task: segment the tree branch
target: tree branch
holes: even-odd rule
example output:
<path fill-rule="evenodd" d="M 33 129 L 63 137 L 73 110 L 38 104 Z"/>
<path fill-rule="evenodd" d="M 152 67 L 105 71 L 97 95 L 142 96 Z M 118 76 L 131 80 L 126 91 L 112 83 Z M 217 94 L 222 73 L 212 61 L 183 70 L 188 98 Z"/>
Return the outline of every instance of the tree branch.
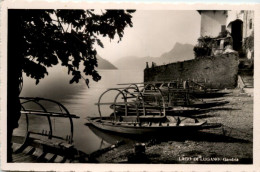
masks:
<path fill-rule="evenodd" d="M 54 12 L 57 18 L 57 20 L 63 32 L 65 33 L 65 31 L 60 21 L 56 11 L 54 9 Z"/>
<path fill-rule="evenodd" d="M 71 25 L 72 28 L 71 24 L 72 23 L 70 23 L 67 28 L 66 33 Z"/>

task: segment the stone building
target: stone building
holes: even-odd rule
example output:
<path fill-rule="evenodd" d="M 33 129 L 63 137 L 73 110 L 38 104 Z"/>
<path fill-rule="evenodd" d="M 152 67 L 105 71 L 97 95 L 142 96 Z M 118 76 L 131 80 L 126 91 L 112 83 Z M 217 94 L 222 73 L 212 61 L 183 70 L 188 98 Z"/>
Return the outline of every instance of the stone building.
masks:
<path fill-rule="evenodd" d="M 253 37 L 254 35 L 254 11 L 250 11 L 244 10 L 237 11 L 231 10 L 233 11 L 225 10 L 198 10 L 198 11 L 201 16 L 201 29 L 200 33 L 201 37 L 207 37 L 216 38 L 220 36 L 218 35 L 222 32 L 228 31 L 231 35 L 232 39 L 232 49 L 238 51 L 238 52 L 243 51 L 244 51 L 246 57 L 250 59 L 253 58 L 253 47 L 244 47 L 243 49 L 243 46 L 248 39 L 249 37 Z M 221 41 L 219 41 L 218 44 L 219 48 L 221 45 Z M 221 47 L 224 48 L 226 47 Z"/>
<path fill-rule="evenodd" d="M 200 13 L 201 17 L 201 26 L 200 35 L 203 37 L 207 36 L 210 37 L 217 37 L 221 31 L 221 30 L 225 30 L 226 26 L 227 16 L 227 11 L 223 10 L 213 10 L 215 11 L 209 10 L 199 10 L 198 12 Z"/>
<path fill-rule="evenodd" d="M 208 81 L 203 84 L 211 88 L 218 88 L 218 89 L 239 87 L 245 90 L 248 89 L 252 91 L 254 86 L 253 77 L 254 39 L 254 11 L 240 11 L 218 10 L 200 10 L 198 11 L 201 16 L 201 27 L 200 38 L 198 38 L 198 44 L 194 48 L 195 59 L 148 68 L 148 65 L 144 72 L 144 82 L 157 81 L 188 80 L 193 79 L 199 81 Z"/>

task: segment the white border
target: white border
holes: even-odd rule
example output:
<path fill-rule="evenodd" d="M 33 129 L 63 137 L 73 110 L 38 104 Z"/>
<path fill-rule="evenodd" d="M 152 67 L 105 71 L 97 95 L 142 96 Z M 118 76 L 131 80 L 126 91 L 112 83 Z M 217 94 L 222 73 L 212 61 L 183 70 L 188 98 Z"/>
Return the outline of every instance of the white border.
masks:
<path fill-rule="evenodd" d="M 136 3 L 138 2 L 130 3 L 120 2 L 116 3 L 98 2 L 58 2 L 60 1 L 52 2 L 41 1 L 33 2 L 24 1 L 18 0 L 20 1 L 5 1 L 1 3 L 1 54 L 0 65 L 1 75 L 0 86 L 1 90 L 0 94 L 1 98 L 1 155 L 1 169 L 6 170 L 12 170 L 27 171 L 31 170 L 36 171 L 48 171 L 52 170 L 57 171 L 260 171 L 260 147 L 259 143 L 260 137 L 260 121 L 259 110 L 257 106 L 259 103 L 259 80 L 258 75 L 259 71 L 258 67 L 260 55 L 258 47 L 259 47 L 259 40 L 260 8 L 260 4 L 204 4 L 206 3 L 194 4 L 168 3 Z M 7 79 L 6 75 L 7 63 L 7 8 L 18 8 L 55 9 L 59 8 L 70 9 L 81 9 L 86 8 L 120 9 L 154 10 L 194 10 L 198 9 L 211 10 L 223 9 L 228 10 L 255 10 L 255 66 L 254 79 L 255 83 L 254 92 L 254 117 L 253 160 L 253 165 L 195 165 L 187 164 L 183 165 L 167 164 L 162 165 L 156 164 L 133 165 L 117 164 L 56 164 L 52 163 L 48 164 L 30 163 L 6 163 L 6 119 L 6 109 L 7 105 L 6 101 L 7 93 Z"/>

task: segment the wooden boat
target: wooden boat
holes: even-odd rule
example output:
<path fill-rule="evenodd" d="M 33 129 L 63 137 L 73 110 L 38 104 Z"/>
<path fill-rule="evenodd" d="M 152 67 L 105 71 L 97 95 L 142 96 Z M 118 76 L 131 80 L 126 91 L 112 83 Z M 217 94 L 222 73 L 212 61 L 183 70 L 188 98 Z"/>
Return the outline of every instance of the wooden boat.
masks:
<path fill-rule="evenodd" d="M 141 97 L 149 108 L 149 104 L 154 103 L 152 102 L 158 101 L 158 97 L 163 96 L 167 109 L 165 110 L 171 114 L 177 114 L 175 113 L 186 114 L 200 113 L 204 110 L 199 110 L 198 108 L 204 109 L 225 104 L 229 102 L 225 101 L 221 102 L 217 101 L 213 101 L 205 98 L 214 98 L 223 96 L 228 93 L 221 92 L 217 89 L 210 89 L 206 87 L 202 84 L 192 81 L 186 81 L 186 83 L 178 81 L 169 81 L 165 82 L 150 82 L 136 83 L 132 83 L 128 86 L 133 86 L 137 88 L 135 92 L 133 97 L 137 99 Z M 180 107 L 185 107 L 179 111 Z M 121 85 L 127 85 L 125 84 L 118 84 Z"/>
<path fill-rule="evenodd" d="M 101 100 L 97 105 L 110 105 L 110 108 L 117 112 L 117 115 L 123 115 L 126 113 L 129 115 L 134 115 L 138 112 L 140 114 L 146 114 L 151 115 L 160 114 L 163 108 L 165 110 L 167 115 L 182 115 L 186 116 L 190 115 L 199 114 L 207 112 L 205 109 L 216 106 L 223 105 L 229 102 L 224 101 L 220 102 L 221 101 L 217 101 L 209 100 L 205 101 L 201 99 L 193 98 L 185 91 L 173 92 L 167 93 L 159 88 L 152 84 L 148 84 L 141 90 L 136 84 L 135 87 L 130 86 L 125 88 L 113 88 L 112 90 L 118 89 L 119 93 L 116 97 L 114 102 L 105 103 L 101 103 Z M 118 102 L 118 95 L 123 94 L 122 98 L 124 101 Z M 129 88 L 133 89 L 135 92 L 129 92 Z"/>
<path fill-rule="evenodd" d="M 200 130 L 212 128 L 216 128 L 221 127 L 221 124 L 211 124 L 204 121 L 199 122 L 199 121 L 193 119 L 193 123 L 190 118 L 187 122 L 183 121 L 182 122 L 180 118 L 175 118 L 171 116 L 163 117 L 157 118 L 159 117 L 151 116 L 142 116 L 138 117 L 128 116 L 132 118 L 125 117 L 122 117 L 121 120 L 115 120 L 110 118 L 112 117 L 89 117 L 88 120 L 91 124 L 100 129 L 113 132 L 124 134 L 140 135 L 147 134 L 184 134 L 188 132 L 194 132 Z M 130 119 L 134 120 L 138 119 L 141 121 L 134 121 L 128 120 Z"/>
<path fill-rule="evenodd" d="M 167 110 L 165 103 L 164 98 L 161 92 L 157 87 L 153 86 L 154 91 L 151 95 L 156 99 L 154 107 L 152 114 L 147 105 L 147 104 L 144 98 L 145 96 L 139 92 L 137 97 L 130 92 L 128 88 L 115 88 L 109 89 L 102 94 L 101 95 L 97 104 L 100 117 L 88 117 L 87 119 L 89 123 L 98 128 L 103 130 L 125 134 L 139 135 L 146 134 L 153 134 L 157 133 L 162 134 L 172 132 L 181 134 L 187 132 L 191 132 L 211 128 L 216 128 L 221 126 L 221 124 L 210 124 L 205 121 L 199 121 L 195 118 L 191 118 L 185 117 L 178 115 L 171 116 L 167 115 Z M 115 91 L 119 92 L 116 94 L 113 102 L 101 102 L 103 96 L 110 91 Z M 111 115 L 106 116 L 102 116 L 101 105 L 107 105 L 111 107 L 111 104 L 114 111 Z M 135 101 L 128 101 L 128 97 L 135 98 Z M 121 100 L 123 99 L 123 102 L 118 102 L 118 99 Z"/>
<path fill-rule="evenodd" d="M 87 154 L 79 150 L 74 147 L 73 138 L 74 130 L 73 119 L 79 118 L 79 116 L 70 113 L 66 107 L 57 101 L 38 97 L 20 97 L 21 109 L 21 116 L 20 120 L 24 120 L 25 127 L 17 128 L 13 135 L 12 139 L 13 145 L 13 162 L 55 162 L 61 163 L 68 162 L 86 162 Z M 63 125 L 63 129 L 68 127 L 68 132 L 65 136 L 65 133 L 57 135 L 54 131 L 55 123 L 54 119 L 58 118 L 67 119 L 69 126 L 67 127 Z M 33 124 L 32 119 L 42 121 L 40 122 L 44 125 L 35 128 L 30 126 Z M 48 110 L 48 105 L 52 104 L 53 109 L 59 109 L 57 110 Z M 42 120 L 46 117 L 46 121 Z M 42 123 L 47 122 L 46 125 Z M 24 130 L 25 128 L 25 132 L 20 132 Z M 41 129 L 42 127 L 42 131 L 38 131 Z"/>
<path fill-rule="evenodd" d="M 230 102 L 228 101 L 220 101 L 212 100 L 210 101 L 201 101 L 193 102 L 187 105 L 184 106 L 189 107 L 193 107 L 201 109 L 206 109 L 218 106 L 224 105 Z"/>
<path fill-rule="evenodd" d="M 195 91 L 197 92 L 193 92 L 190 94 L 197 98 L 217 98 L 225 96 L 227 94 L 229 93 L 221 92 L 217 92 L 219 91 L 213 92 L 209 92 L 211 91 L 206 92 L 202 91 Z"/>
<path fill-rule="evenodd" d="M 150 82 L 134 83 L 118 84 L 121 85 L 129 85 L 129 84 L 133 85 L 133 84 L 137 85 L 141 87 L 146 87 L 146 85 L 153 85 L 160 89 L 163 93 L 169 94 L 174 93 L 186 93 L 196 98 L 213 98 L 222 97 L 229 93 L 222 92 L 218 89 L 209 88 L 206 86 L 206 82 L 200 82 L 192 80 L 188 80 L 184 81 L 180 80 L 174 80 L 170 81 L 162 81 Z"/>
<path fill-rule="evenodd" d="M 166 115 L 174 116 L 175 115 L 180 115 L 184 114 L 185 115 L 189 114 L 190 115 L 195 114 L 199 114 L 208 112 L 199 108 L 193 107 L 173 106 L 175 107 L 165 107 Z M 158 109 L 162 108 L 163 107 L 148 105 L 145 106 L 146 110 L 146 114 L 149 115 L 153 115 L 158 114 Z M 112 109 L 115 109 L 118 115 L 124 115 L 125 109 L 125 105 L 119 104 L 114 104 L 110 105 L 111 110 Z M 129 105 L 127 106 L 128 110 L 128 113 L 129 115 L 136 114 L 137 109 L 141 115 L 143 112 L 143 107 L 137 107 L 133 105 Z"/>

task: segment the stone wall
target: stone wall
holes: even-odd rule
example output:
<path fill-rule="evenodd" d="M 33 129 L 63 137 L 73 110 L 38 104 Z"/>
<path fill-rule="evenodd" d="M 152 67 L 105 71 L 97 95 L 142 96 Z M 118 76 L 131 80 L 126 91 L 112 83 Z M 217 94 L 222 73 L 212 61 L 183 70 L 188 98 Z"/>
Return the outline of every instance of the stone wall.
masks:
<path fill-rule="evenodd" d="M 154 68 L 146 68 L 144 71 L 144 82 L 155 81 L 168 81 L 180 79 L 185 80 L 189 79 L 193 79 L 199 81 L 207 81 L 207 86 L 213 88 L 232 88 L 236 87 L 237 83 L 238 65 L 239 64 L 238 57 L 237 53 L 231 53 L 227 54 L 224 54 L 216 56 L 202 57 L 204 58 L 197 59 L 181 62 L 173 63 L 165 65 L 153 67 Z"/>

